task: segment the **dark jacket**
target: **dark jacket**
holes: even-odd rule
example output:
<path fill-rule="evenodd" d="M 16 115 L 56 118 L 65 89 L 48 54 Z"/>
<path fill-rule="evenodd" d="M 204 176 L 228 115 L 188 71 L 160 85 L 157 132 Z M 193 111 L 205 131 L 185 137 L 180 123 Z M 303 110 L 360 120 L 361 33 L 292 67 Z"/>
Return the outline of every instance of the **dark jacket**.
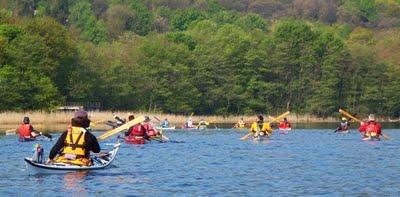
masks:
<path fill-rule="evenodd" d="M 101 149 L 100 148 L 99 144 L 96 137 L 91 133 L 87 130 L 85 133 L 85 155 L 88 157 L 90 155 L 90 151 L 94 152 L 95 153 L 99 153 Z M 54 158 L 57 154 L 61 152 L 64 147 L 64 143 L 65 143 L 68 132 L 69 131 L 65 131 L 59 138 L 58 140 L 51 150 L 49 155 L 49 159 L 54 159 Z M 71 125 L 74 126 L 86 128 L 90 125 L 90 121 L 84 120 L 85 121 L 73 119 L 71 121 Z"/>

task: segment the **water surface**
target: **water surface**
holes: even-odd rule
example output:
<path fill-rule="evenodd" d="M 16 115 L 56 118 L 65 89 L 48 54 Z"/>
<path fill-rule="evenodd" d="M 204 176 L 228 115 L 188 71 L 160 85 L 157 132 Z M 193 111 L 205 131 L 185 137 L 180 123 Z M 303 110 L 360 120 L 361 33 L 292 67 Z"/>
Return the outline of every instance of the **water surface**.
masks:
<path fill-rule="evenodd" d="M 33 142 L 18 143 L 15 136 L 0 136 L 1 157 L 0 164 L 3 170 L 0 174 L 0 195 L 27 196 L 103 196 L 107 195 L 126 196 L 263 196 L 316 195 L 339 196 L 345 195 L 364 196 L 400 196 L 400 162 L 399 155 L 400 133 L 389 129 L 384 132 L 392 138 L 388 141 L 369 142 L 361 141 L 358 132 L 353 131 L 349 134 L 334 134 L 331 129 L 298 129 L 286 135 L 275 133 L 271 139 L 256 143 L 250 141 L 242 141 L 238 139 L 246 133 L 242 131 L 227 129 L 212 129 L 200 131 L 181 130 L 166 132 L 169 138 L 181 143 L 153 143 L 142 146 L 122 144 L 121 149 L 112 167 L 104 171 L 84 173 L 71 173 L 63 175 L 44 175 L 28 176 L 22 158 L 32 155 Z M 55 142 L 40 141 L 47 154 Z M 102 148 L 112 149 L 113 138 L 101 143 Z"/>

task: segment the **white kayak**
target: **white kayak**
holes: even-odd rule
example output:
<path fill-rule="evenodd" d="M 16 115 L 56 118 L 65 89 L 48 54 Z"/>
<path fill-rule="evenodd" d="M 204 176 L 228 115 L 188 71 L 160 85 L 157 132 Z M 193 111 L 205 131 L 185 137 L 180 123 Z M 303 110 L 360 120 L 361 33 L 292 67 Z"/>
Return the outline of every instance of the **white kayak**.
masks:
<path fill-rule="evenodd" d="M 104 154 L 100 156 L 95 155 L 91 155 L 91 158 L 93 165 L 89 166 L 81 166 L 62 163 L 54 163 L 50 164 L 38 163 L 32 160 L 32 158 L 24 158 L 28 172 L 29 175 L 40 174 L 57 174 L 69 172 L 84 171 L 102 170 L 110 166 L 111 162 L 112 163 L 116 156 L 118 152 L 120 147 L 120 143 L 118 143 L 114 145 L 113 149 L 106 154 Z"/>
<path fill-rule="evenodd" d="M 167 128 L 160 127 L 156 127 L 157 130 L 164 130 L 165 131 L 170 130 L 174 130 L 177 128 L 174 126 L 172 127 L 165 127 Z"/>
<path fill-rule="evenodd" d="M 279 133 L 283 134 L 287 134 L 290 130 L 291 132 L 291 128 L 279 128 Z"/>

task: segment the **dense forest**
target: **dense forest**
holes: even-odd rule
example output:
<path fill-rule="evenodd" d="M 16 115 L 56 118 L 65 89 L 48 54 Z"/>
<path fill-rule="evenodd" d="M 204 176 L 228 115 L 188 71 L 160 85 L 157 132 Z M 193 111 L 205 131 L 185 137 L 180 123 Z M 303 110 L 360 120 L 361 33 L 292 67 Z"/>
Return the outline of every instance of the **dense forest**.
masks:
<path fill-rule="evenodd" d="M 180 114 L 237 114 L 274 113 L 289 110 L 302 114 L 315 114 L 321 116 L 333 115 L 341 107 L 360 113 L 372 112 L 390 116 L 400 116 L 400 0 L 46 0 L 0 0 L 0 111 L 50 109 L 68 102 L 100 102 L 102 109 L 153 111 Z"/>

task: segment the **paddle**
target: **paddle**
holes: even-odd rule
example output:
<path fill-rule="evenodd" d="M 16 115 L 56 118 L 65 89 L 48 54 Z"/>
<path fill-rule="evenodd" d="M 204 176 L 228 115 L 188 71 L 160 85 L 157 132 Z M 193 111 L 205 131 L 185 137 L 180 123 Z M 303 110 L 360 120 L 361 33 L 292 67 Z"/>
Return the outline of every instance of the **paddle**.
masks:
<path fill-rule="evenodd" d="M 288 115 L 289 114 L 291 113 L 288 111 L 274 118 L 267 123 L 270 123 L 275 122 L 280 119 Z M 247 140 L 252 134 L 251 130 L 249 133 L 250 134 L 247 134 L 241 138 L 239 139 L 243 140 Z"/>
<path fill-rule="evenodd" d="M 358 119 L 349 113 L 341 109 L 339 109 L 339 112 L 348 117 L 349 118 L 350 118 L 360 123 L 362 122 L 362 121 Z M 390 138 L 386 135 L 382 133 L 381 134 L 384 138 L 385 140 L 389 140 Z"/>
<path fill-rule="evenodd" d="M 140 123 L 144 121 L 145 120 L 144 116 L 141 116 L 129 121 L 122 125 L 116 128 L 110 130 L 106 132 L 100 136 L 99 135 L 98 140 L 104 140 L 111 136 L 120 132 L 126 129 L 129 129 L 130 127 Z"/>
<path fill-rule="evenodd" d="M 162 142 L 167 141 L 169 141 L 169 138 L 163 134 L 162 127 L 159 132 L 161 136 L 161 140 Z M 161 121 L 158 117 L 154 116 L 153 116 L 158 122 L 162 122 Z"/>

